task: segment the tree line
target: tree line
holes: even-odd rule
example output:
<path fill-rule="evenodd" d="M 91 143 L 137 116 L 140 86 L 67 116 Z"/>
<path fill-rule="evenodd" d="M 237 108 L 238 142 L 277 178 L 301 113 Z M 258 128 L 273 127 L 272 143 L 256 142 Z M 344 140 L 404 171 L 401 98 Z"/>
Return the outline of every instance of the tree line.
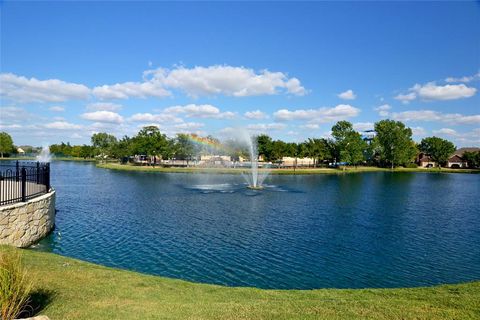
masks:
<path fill-rule="evenodd" d="M 434 162 L 444 165 L 456 149 L 452 142 L 438 137 L 426 137 L 417 145 L 412 138 L 412 130 L 402 122 L 387 119 L 376 122 L 374 126 L 375 135 L 373 139 L 365 139 L 359 132 L 355 131 L 352 124 L 347 121 L 338 121 L 332 128 L 332 138 L 311 138 L 299 143 L 274 140 L 268 135 L 262 134 L 255 137 L 259 156 L 266 162 L 279 163 L 283 157 L 302 158 L 306 157 L 314 159 L 314 166 L 319 166 L 330 163 L 337 163 L 349 165 L 374 165 L 384 167 L 412 166 L 420 151 L 429 155 Z M 234 138 L 221 142 L 214 137 L 210 136 L 202 139 L 207 143 L 201 144 L 195 143 L 192 135 L 178 134 L 172 138 L 167 137 L 155 126 L 145 126 L 134 137 L 125 136 L 120 139 L 106 132 L 93 134 L 91 138 L 91 145 L 71 145 L 67 143 L 55 144 L 50 146 L 50 152 L 58 156 L 89 158 L 95 157 L 121 159 L 134 155 L 156 156 L 163 159 L 170 159 L 191 160 L 201 154 L 227 155 L 237 160 L 241 157 L 249 159 L 249 148 Z M 7 153 L 14 148 L 10 136 L 6 133 L 0 133 L 0 152 Z M 480 167 L 480 152 L 465 152 L 463 158 L 473 167 Z"/>

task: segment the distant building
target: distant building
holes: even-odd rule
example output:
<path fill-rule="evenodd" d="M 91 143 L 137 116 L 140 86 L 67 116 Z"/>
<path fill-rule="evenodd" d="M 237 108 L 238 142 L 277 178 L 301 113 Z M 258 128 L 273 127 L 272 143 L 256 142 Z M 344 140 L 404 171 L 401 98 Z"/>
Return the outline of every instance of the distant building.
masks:
<path fill-rule="evenodd" d="M 460 155 L 455 154 L 448 159 L 446 167 L 451 168 L 466 168 L 468 167 L 468 163 L 465 161 L 463 159 Z"/>
<path fill-rule="evenodd" d="M 292 167 L 296 166 L 300 167 L 305 166 L 314 166 L 314 161 L 316 161 L 312 158 L 305 158 L 283 157 L 281 160 L 281 165 L 287 167 Z"/>
<path fill-rule="evenodd" d="M 432 160 L 430 156 L 424 153 L 420 153 L 417 161 L 419 166 L 424 168 L 435 167 L 436 165 L 436 163 Z"/>
<path fill-rule="evenodd" d="M 448 168 L 468 168 L 468 163 L 463 158 L 463 154 L 466 152 L 476 152 L 480 151 L 480 148 L 460 148 L 453 153 L 447 161 L 446 166 Z M 426 168 L 438 166 L 431 158 L 428 154 L 420 153 L 417 159 L 418 166 Z"/>
<path fill-rule="evenodd" d="M 22 156 L 26 155 L 25 154 L 25 152 L 22 148 L 18 147 L 17 149 L 17 153 Z"/>

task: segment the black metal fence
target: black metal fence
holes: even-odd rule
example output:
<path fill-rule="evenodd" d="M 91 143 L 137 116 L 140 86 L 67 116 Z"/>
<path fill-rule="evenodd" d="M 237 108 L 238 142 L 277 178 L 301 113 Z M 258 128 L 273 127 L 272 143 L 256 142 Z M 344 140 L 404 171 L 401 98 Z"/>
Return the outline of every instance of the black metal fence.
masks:
<path fill-rule="evenodd" d="M 0 205 L 12 204 L 19 202 L 25 202 L 38 196 L 49 192 L 50 188 L 50 163 L 30 162 L 21 162 L 17 161 L 6 164 L 0 163 Z"/>

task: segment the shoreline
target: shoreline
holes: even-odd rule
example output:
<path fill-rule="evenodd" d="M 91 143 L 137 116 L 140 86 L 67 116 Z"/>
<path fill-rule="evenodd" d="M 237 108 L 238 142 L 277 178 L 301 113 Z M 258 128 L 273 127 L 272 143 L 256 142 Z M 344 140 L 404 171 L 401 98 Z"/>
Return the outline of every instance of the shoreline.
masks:
<path fill-rule="evenodd" d="M 348 167 L 344 169 L 326 168 L 301 168 L 293 169 L 287 168 L 259 169 L 259 172 L 263 172 L 268 171 L 270 175 L 306 175 L 329 174 L 344 174 L 368 172 L 412 172 L 435 173 L 463 173 L 478 174 L 480 173 L 480 169 L 454 169 L 444 168 L 440 169 L 436 168 L 394 168 L 394 169 L 374 167 L 362 167 Z M 220 168 L 176 167 L 164 167 L 138 166 L 127 164 L 125 165 L 117 163 L 95 163 L 98 168 L 122 171 L 160 173 L 204 173 L 227 174 L 241 174 L 249 171 L 249 168 Z"/>
<path fill-rule="evenodd" d="M 347 319 L 355 318 L 398 319 L 430 318 L 441 319 L 474 319 L 480 308 L 480 281 L 411 288 L 393 288 L 286 290 L 262 289 L 250 287 L 232 287 L 192 282 L 108 267 L 52 253 L 28 249 L 17 249 L 0 245 L 0 250 L 15 250 L 20 252 L 29 276 L 35 281 L 33 291 L 42 297 L 43 301 L 39 314 L 47 315 L 52 319 L 137 319 L 140 313 L 143 318 L 196 319 L 313 319 L 324 318 Z"/>

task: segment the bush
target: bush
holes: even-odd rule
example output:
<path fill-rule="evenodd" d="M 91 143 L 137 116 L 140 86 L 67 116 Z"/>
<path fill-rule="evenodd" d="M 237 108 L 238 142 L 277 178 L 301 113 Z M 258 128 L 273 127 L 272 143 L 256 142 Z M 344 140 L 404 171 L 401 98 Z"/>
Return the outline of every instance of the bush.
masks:
<path fill-rule="evenodd" d="M 418 168 L 418 165 L 414 163 L 409 163 L 405 165 L 405 168 Z"/>
<path fill-rule="evenodd" d="M 32 285 L 23 266 L 20 255 L 19 253 L 9 249 L 0 251 L 0 290 L 1 320 L 8 320 L 16 318 L 28 306 L 30 293 Z"/>

